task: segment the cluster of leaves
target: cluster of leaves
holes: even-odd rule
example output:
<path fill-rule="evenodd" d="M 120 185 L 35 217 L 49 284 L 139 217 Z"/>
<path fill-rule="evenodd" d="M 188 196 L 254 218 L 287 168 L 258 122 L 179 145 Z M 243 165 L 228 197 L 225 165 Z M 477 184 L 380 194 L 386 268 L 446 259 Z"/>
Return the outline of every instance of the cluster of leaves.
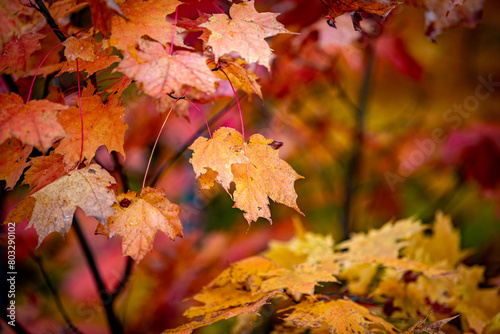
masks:
<path fill-rule="evenodd" d="M 288 242 L 272 241 L 268 250 L 260 256 L 252 257 L 233 263 L 193 298 L 204 305 L 192 307 L 185 312 L 186 317 L 196 319 L 177 328 L 163 333 L 189 333 L 194 329 L 224 319 L 238 317 L 232 332 L 239 333 L 244 328 L 251 328 L 261 320 L 253 315 L 267 302 L 271 304 L 272 312 L 267 312 L 276 316 L 273 333 L 299 333 L 306 329 L 311 333 L 364 333 L 369 332 L 392 333 L 442 333 L 441 327 L 445 325 L 451 330 L 453 326 L 447 323 L 460 314 L 461 327 L 463 331 L 479 333 L 494 333 L 498 328 L 498 313 L 500 309 L 499 288 L 482 288 L 484 267 L 478 266 L 467 267 L 460 262 L 468 252 L 460 250 L 460 235 L 452 226 L 450 218 L 439 212 L 432 226 L 425 225 L 412 218 L 388 223 L 379 229 L 353 235 L 349 240 L 334 245 L 332 237 L 306 232 L 300 227 L 296 236 Z M 424 321 L 417 322 L 425 314 L 435 322 L 427 326 L 423 325 Z"/>

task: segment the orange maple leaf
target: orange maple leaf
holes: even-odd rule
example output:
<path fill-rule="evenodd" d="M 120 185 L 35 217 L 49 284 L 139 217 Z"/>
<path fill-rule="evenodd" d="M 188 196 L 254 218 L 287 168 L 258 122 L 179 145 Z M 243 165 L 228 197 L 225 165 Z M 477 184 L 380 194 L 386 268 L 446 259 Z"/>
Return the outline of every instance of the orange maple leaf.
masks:
<path fill-rule="evenodd" d="M 246 64 L 244 60 L 240 59 L 233 60 L 230 56 L 222 56 L 219 60 L 219 64 L 228 76 L 230 81 L 234 85 L 236 89 L 240 88 L 244 91 L 249 95 L 256 94 L 262 99 L 263 98 L 261 90 L 261 86 L 257 82 L 257 76 L 250 70 L 243 66 Z M 219 78 L 226 79 L 225 74 L 218 71 L 215 73 L 219 74 Z"/>
<path fill-rule="evenodd" d="M 92 17 L 94 27 L 100 31 L 104 38 L 108 39 L 110 37 L 112 24 L 112 18 L 116 12 L 117 14 L 124 15 L 114 0 L 107 0 L 103 1 L 99 0 L 89 0 L 88 2 Z"/>
<path fill-rule="evenodd" d="M 65 236 L 70 228 L 76 208 L 80 207 L 87 216 L 94 216 L 101 224 L 106 224 L 108 217 L 113 214 L 112 204 L 116 202 L 115 194 L 108 188 L 111 184 L 116 183 L 113 177 L 99 165 L 93 164 L 85 168 L 72 171 L 67 175 L 63 176 L 22 201 L 7 217 L 6 222 L 12 222 L 19 223 L 28 217 L 29 221 L 28 227 L 34 227 L 39 237 L 38 247 L 45 237 L 52 232 L 56 231 Z"/>
<path fill-rule="evenodd" d="M 42 156 L 31 158 L 31 167 L 25 172 L 24 177 L 23 184 L 29 184 L 31 189 L 30 194 L 34 193 L 56 180 L 66 173 L 67 166 L 63 163 L 63 156 L 59 154 L 51 152 L 50 156 Z"/>
<path fill-rule="evenodd" d="M 225 14 L 216 14 L 211 17 L 209 22 L 201 24 L 200 27 L 204 27 L 210 30 L 211 34 L 207 44 L 211 46 L 214 54 L 216 62 L 223 54 L 228 54 L 234 51 L 239 53 L 248 63 L 252 63 L 256 62 L 270 69 L 270 63 L 272 51 L 267 43 L 264 39 L 281 33 L 291 33 L 280 23 L 275 18 L 280 14 L 272 13 L 260 13 L 255 10 L 254 1 L 250 1 L 237 4 L 233 4 L 230 9 L 230 18 Z"/>
<path fill-rule="evenodd" d="M 2 111 L 0 115 L 0 143 L 5 141 L 8 137 L 15 137 L 25 144 L 33 146 L 44 152 L 50 149 L 52 144 L 58 139 L 67 135 L 61 125 L 57 120 L 57 111 L 63 110 L 68 108 L 67 106 L 50 102 L 46 100 L 33 100 L 25 104 L 19 95 L 13 93 L 10 95 L 0 94 L 0 107 Z"/>
<path fill-rule="evenodd" d="M 0 58 L 0 71 L 2 71 L 8 67 L 10 67 L 14 70 L 19 70 L 24 71 L 28 61 L 33 52 L 41 48 L 39 40 L 45 36 L 37 33 L 27 33 L 20 36 L 14 34 L 9 42 L 5 46 L 1 57 Z"/>
<path fill-rule="evenodd" d="M 108 219 L 107 226 L 109 230 L 109 234 L 101 228 L 98 231 L 109 236 L 117 235 L 123 238 L 122 244 L 123 254 L 131 256 L 137 263 L 142 260 L 147 253 L 152 250 L 155 236 L 158 231 L 164 232 L 167 236 L 173 240 L 177 237 L 183 237 L 182 226 L 178 216 L 180 212 L 180 207 L 168 201 L 163 190 L 147 187 L 142 189 L 140 196 L 131 191 L 117 196 L 118 203 L 113 206 L 115 213 Z"/>
<path fill-rule="evenodd" d="M 110 97 L 105 105 L 98 95 L 82 96 L 83 121 L 84 125 L 84 138 L 82 158 L 90 161 L 94 156 L 96 151 L 100 146 L 105 145 L 109 152 L 115 151 L 125 156 L 123 147 L 125 130 L 129 127 L 124 122 L 124 112 L 125 108 L 121 106 L 121 99 L 114 96 Z M 72 166 L 79 161 L 81 148 L 81 121 L 79 108 L 74 107 L 59 113 L 58 119 L 70 137 L 62 139 L 59 145 L 54 152 L 64 156 L 64 163 L 69 166 Z M 87 87 L 87 91 L 94 89 L 91 87 Z"/>
<path fill-rule="evenodd" d="M 171 23 L 167 21 L 166 16 L 174 12 L 177 7 L 181 2 L 177 0 L 162 0 L 152 1 L 130 0 L 120 7 L 123 13 L 123 17 L 117 16 L 113 17 L 112 22 L 113 31 L 109 40 L 111 46 L 114 46 L 120 50 L 125 51 L 132 51 L 137 45 L 139 39 L 146 35 L 163 44 L 170 43 L 174 30 L 181 32 L 182 28 L 177 28 Z M 181 35 L 175 34 L 174 44 L 181 46 L 185 46 Z"/>
<path fill-rule="evenodd" d="M 341 15 L 345 13 L 354 12 L 364 12 L 378 15 L 383 16 L 389 13 L 396 5 L 401 3 L 401 1 L 389 0 L 357 0 L 353 1 L 347 0 L 321 0 L 329 10 L 329 15 L 333 18 Z"/>
<path fill-rule="evenodd" d="M 97 43 L 90 34 L 78 39 L 72 36 L 67 39 L 63 44 L 65 47 L 64 53 L 67 59 L 59 73 L 70 72 L 77 72 L 77 66 L 76 61 L 78 57 L 78 70 L 82 71 L 85 70 L 89 76 L 90 75 L 100 70 L 108 68 L 112 64 L 121 60 L 118 56 L 111 56 L 113 49 L 111 48 L 103 48 L 103 43 Z"/>
<path fill-rule="evenodd" d="M 6 180 L 6 189 L 13 189 L 23 172 L 25 168 L 31 165 L 31 162 L 27 162 L 28 157 L 32 151 L 33 147 L 28 145 L 23 147 L 22 143 L 18 140 L 14 138 L 8 139 L 0 145 L 0 180 Z"/>
<path fill-rule="evenodd" d="M 198 89 L 200 91 L 211 93 L 215 93 L 215 88 L 214 84 L 220 80 L 212 72 L 206 64 L 207 58 L 204 56 L 193 52 L 179 51 L 172 55 L 170 55 L 168 50 L 162 45 L 158 43 L 144 40 L 139 41 L 139 51 L 136 51 L 136 56 L 126 55 L 124 59 L 120 62 L 118 69 L 127 76 L 138 81 L 140 85 L 148 95 L 158 98 L 162 96 L 177 90 L 183 86 L 188 85 Z"/>
<path fill-rule="evenodd" d="M 309 297 L 305 300 L 296 305 L 280 311 L 293 310 L 291 314 L 284 318 L 284 322 L 289 322 L 295 326 L 303 328 L 320 328 L 325 324 L 328 326 L 330 333 L 369 333 L 371 325 L 376 325 L 383 328 L 388 333 L 399 333 L 392 325 L 381 318 L 370 313 L 368 309 L 350 300 L 335 300 L 326 302 L 313 300 L 313 297 Z"/>
<path fill-rule="evenodd" d="M 271 147 L 272 139 L 266 139 L 260 134 L 253 135 L 247 143 L 243 143 L 242 135 L 236 130 L 223 127 L 215 132 L 212 140 L 200 136 L 189 148 L 194 151 L 190 161 L 203 189 L 211 188 L 216 180 L 229 192 L 231 182 L 235 182 L 236 188 L 233 194 L 234 206 L 244 211 L 244 216 L 249 224 L 261 217 L 268 219 L 271 223 L 268 197 L 274 201 L 289 206 L 302 214 L 296 203 L 297 195 L 294 188 L 294 182 L 303 177 L 297 174 L 289 164 L 279 158 L 279 152 Z"/>

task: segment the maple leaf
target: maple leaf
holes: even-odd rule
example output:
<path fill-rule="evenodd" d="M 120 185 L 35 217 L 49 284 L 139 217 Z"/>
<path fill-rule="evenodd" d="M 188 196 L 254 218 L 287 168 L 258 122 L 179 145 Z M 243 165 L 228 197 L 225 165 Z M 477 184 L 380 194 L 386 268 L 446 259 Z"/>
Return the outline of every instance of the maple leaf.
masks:
<path fill-rule="evenodd" d="M 139 49 L 134 57 L 126 54 L 124 59 L 119 64 L 118 69 L 127 76 L 138 81 L 140 85 L 148 95 L 157 98 L 177 90 L 185 85 L 191 86 L 201 91 L 214 94 L 215 90 L 214 84 L 220 80 L 211 71 L 206 63 L 207 59 L 205 56 L 192 52 L 182 51 L 178 51 L 171 56 L 164 46 L 158 43 L 144 40 L 139 40 Z"/>
<path fill-rule="evenodd" d="M 442 326 L 454 319 L 458 317 L 460 315 L 455 315 L 455 316 L 443 319 L 432 323 L 428 325 L 425 325 L 426 319 L 427 321 L 427 316 L 422 319 L 410 328 L 402 333 L 403 334 L 417 334 L 421 333 L 440 334 L 445 334 L 441 329 Z"/>
<path fill-rule="evenodd" d="M 345 13 L 356 12 L 364 12 L 374 14 L 381 16 L 387 15 L 396 5 L 401 3 L 401 1 L 389 0 L 367 0 L 369 1 L 361 0 L 350 1 L 348 0 L 321 0 L 325 5 L 328 8 L 329 14 L 332 18 L 339 16 Z"/>
<path fill-rule="evenodd" d="M 280 159 L 278 150 L 274 150 L 269 144 L 274 143 L 272 139 L 266 139 L 260 134 L 253 135 L 247 143 L 243 143 L 243 139 L 240 133 L 234 129 L 222 127 L 215 132 L 211 140 L 200 136 L 189 148 L 194 151 L 190 161 L 199 180 L 202 188 L 210 188 L 215 181 L 221 184 L 228 193 L 232 181 L 236 186 L 233 196 L 235 202 L 234 206 L 244 211 L 244 216 L 249 224 L 261 217 L 266 218 L 272 223 L 270 215 L 268 197 L 274 201 L 289 206 L 302 214 L 296 203 L 297 195 L 294 189 L 294 182 L 302 177 L 295 172 L 290 165 Z"/>
<path fill-rule="evenodd" d="M 291 33 L 280 23 L 275 18 L 280 14 L 270 13 L 260 13 L 255 10 L 254 1 L 250 1 L 237 4 L 233 4 L 230 9 L 230 17 L 225 14 L 214 14 L 209 21 L 200 25 L 200 27 L 205 27 L 211 31 L 207 44 L 211 46 L 215 57 L 215 61 L 225 54 L 228 54 L 234 51 L 239 53 L 241 57 L 249 63 L 256 62 L 270 69 L 270 63 L 272 51 L 267 43 L 264 39 L 281 33 Z"/>
<path fill-rule="evenodd" d="M 33 147 L 28 145 L 24 147 L 20 141 L 14 138 L 9 138 L 0 145 L 0 180 L 6 180 L 6 189 L 13 189 L 23 172 L 25 168 L 32 164 L 26 160 L 32 151 Z"/>
<path fill-rule="evenodd" d="M 123 240 L 122 243 L 123 255 L 128 255 L 134 259 L 137 263 L 141 261 L 148 252 L 152 250 L 155 236 L 158 231 L 163 232 L 173 240 L 177 237 L 183 237 L 182 226 L 178 216 L 180 212 L 180 207 L 168 201 L 163 190 L 147 187 L 142 189 L 140 196 L 131 191 L 117 196 L 118 203 L 113 205 L 115 213 L 108 219 L 107 226 L 109 234 L 101 229 L 98 231 L 106 234 L 110 237 L 114 235 L 122 236 Z"/>
<path fill-rule="evenodd" d="M 88 2 L 92 17 L 92 21 L 95 28 L 100 31 L 104 38 L 110 38 L 112 25 L 111 26 L 113 14 L 117 13 L 123 16 L 123 13 L 119 7 L 114 0 L 107 0 L 103 1 L 99 0 L 89 0 Z"/>
<path fill-rule="evenodd" d="M 326 302 L 322 301 L 317 302 L 309 296 L 307 299 L 292 307 L 283 310 L 281 311 L 292 310 L 291 314 L 285 317 L 284 321 L 292 323 L 295 326 L 303 328 L 320 328 L 325 324 L 328 326 L 330 333 L 365 333 L 370 332 L 370 327 L 374 325 L 382 328 L 389 333 L 398 333 L 391 324 L 381 318 L 370 313 L 368 309 L 356 303 L 349 300 L 335 300 Z"/>
<path fill-rule="evenodd" d="M 24 177 L 23 184 L 29 184 L 31 189 L 30 194 L 32 194 L 36 192 L 65 174 L 67 166 L 63 162 L 63 156 L 52 151 L 49 156 L 42 156 L 31 158 L 31 167 L 25 172 Z"/>
<path fill-rule="evenodd" d="M 129 0 L 120 7 L 124 17 L 114 16 L 112 19 L 112 24 L 113 30 L 109 42 L 111 46 L 114 46 L 120 50 L 132 52 L 137 45 L 139 39 L 146 35 L 163 44 L 170 43 L 174 30 L 180 32 L 183 30 L 175 27 L 172 23 L 167 21 L 166 16 L 174 12 L 177 7 L 181 2 L 177 0 L 163 0 L 153 1 Z M 175 33 L 174 45 L 185 46 L 181 37 Z"/>
<path fill-rule="evenodd" d="M 0 72 L 9 67 L 14 70 L 19 70 L 24 71 L 28 61 L 33 52 L 41 48 L 39 40 L 46 36 L 36 33 L 27 33 L 20 36 L 14 34 L 9 42 L 5 46 L 1 57 L 0 58 Z"/>
<path fill-rule="evenodd" d="M 124 112 L 125 108 L 121 106 L 121 99 L 115 96 L 110 97 L 105 105 L 99 95 L 82 96 L 83 124 L 83 131 L 84 135 L 82 159 L 87 159 L 89 162 L 94 156 L 96 151 L 100 146 L 105 145 L 109 152 L 115 151 L 125 156 L 123 147 L 125 130 L 129 127 L 124 122 Z M 79 161 L 81 148 L 81 121 L 79 108 L 74 107 L 59 113 L 58 120 L 70 137 L 61 140 L 60 145 L 55 149 L 55 153 L 60 154 L 64 156 L 64 163 L 69 166 L 72 166 Z M 93 87 L 89 86 L 85 92 L 93 90 Z"/>
<path fill-rule="evenodd" d="M 282 269 L 273 274 L 272 270 L 268 275 L 277 274 L 276 276 L 263 281 L 260 287 L 260 291 L 266 292 L 275 290 L 286 289 L 296 297 L 295 299 L 300 299 L 300 295 L 313 295 L 315 286 L 320 284 L 318 282 L 338 282 L 338 280 L 334 277 L 330 271 L 322 269 L 321 267 L 315 264 L 302 264 L 297 266 L 292 270 Z"/>
<path fill-rule="evenodd" d="M 389 223 L 376 230 L 371 230 L 367 233 L 357 233 L 351 236 L 350 240 L 345 241 L 337 245 L 337 249 L 347 249 L 348 256 L 354 257 L 358 256 L 367 255 L 396 258 L 398 257 L 400 249 L 410 244 L 408 240 L 411 237 L 422 231 L 425 227 L 418 221 L 411 218 L 397 221 L 393 224 Z"/>
<path fill-rule="evenodd" d="M 10 95 L 0 94 L 0 106 L 1 110 L 0 119 L 0 142 L 4 142 L 8 137 L 15 137 L 25 144 L 33 146 L 44 152 L 48 150 L 57 139 L 66 136 L 66 133 L 61 125 L 56 119 L 57 111 L 63 110 L 68 108 L 67 106 L 50 102 L 46 100 L 33 100 L 25 104 L 19 95 L 13 93 Z"/>
<path fill-rule="evenodd" d="M 194 307 L 186 311 L 185 315 L 192 318 L 198 315 L 205 317 L 198 321 L 193 321 L 173 329 L 166 330 L 162 334 L 180 333 L 185 334 L 191 333 L 194 329 L 211 324 L 223 319 L 228 319 L 241 314 L 256 314 L 263 305 L 271 298 L 279 293 L 277 290 L 269 293 L 261 293 L 253 294 L 249 292 L 238 289 L 238 287 L 230 285 L 211 290 L 206 290 L 194 297 L 195 300 L 206 303 L 206 306 Z"/>
<path fill-rule="evenodd" d="M 423 7 L 426 9 L 425 16 L 426 35 L 432 40 L 444 30 L 462 24 L 468 27 L 475 27 L 480 20 L 483 8 L 484 0 L 451 1 L 431 0 L 409 0 L 409 2 L 417 6 Z"/>
<path fill-rule="evenodd" d="M 240 88 L 244 91 L 249 95 L 256 94 L 262 99 L 263 98 L 261 90 L 261 86 L 257 82 L 257 76 L 253 72 L 243 66 L 246 64 L 242 59 L 238 59 L 234 60 L 231 57 L 223 55 L 219 60 L 219 65 L 225 72 L 228 76 L 230 81 L 236 88 Z M 225 79 L 224 72 L 219 75 L 220 79 Z"/>
<path fill-rule="evenodd" d="M 7 217 L 6 222 L 12 222 L 19 223 L 28 217 L 29 221 L 28 227 L 34 227 L 39 237 L 38 247 L 45 237 L 52 232 L 56 231 L 65 236 L 70 228 L 76 208 L 80 207 L 87 216 L 94 216 L 101 224 L 106 224 L 108 217 L 113 214 L 112 204 L 116 202 L 114 194 L 108 187 L 115 182 L 113 177 L 99 165 L 92 164 L 85 168 L 68 173 L 22 201 Z"/>

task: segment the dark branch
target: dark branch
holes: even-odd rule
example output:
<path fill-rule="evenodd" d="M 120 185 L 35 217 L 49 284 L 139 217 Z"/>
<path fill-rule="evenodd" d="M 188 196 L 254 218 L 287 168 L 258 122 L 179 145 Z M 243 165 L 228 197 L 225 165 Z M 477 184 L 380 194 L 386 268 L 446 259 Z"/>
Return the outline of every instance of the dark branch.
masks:
<path fill-rule="evenodd" d="M 57 290 L 52 283 L 43 265 L 42 260 L 40 257 L 33 253 L 31 253 L 31 256 L 35 262 L 36 262 L 49 289 L 54 298 L 57 308 L 61 314 L 70 329 L 75 333 L 82 334 L 78 329 L 72 322 L 65 310 L 60 298 L 59 294 Z"/>
<path fill-rule="evenodd" d="M 360 164 L 364 139 L 366 110 L 366 107 L 370 82 L 374 61 L 374 53 L 372 47 L 368 45 L 367 50 L 367 62 L 363 77 L 363 80 L 359 100 L 359 107 L 355 108 L 356 112 L 355 118 L 356 122 L 355 134 L 353 140 L 353 147 L 352 154 L 347 166 L 347 172 L 344 193 L 344 200 L 340 217 L 343 230 L 343 239 L 345 240 L 349 237 L 352 201 L 356 176 L 357 176 Z"/>
<path fill-rule="evenodd" d="M 30 1 L 31 6 L 40 12 L 45 18 L 47 22 L 52 29 L 55 34 L 60 41 L 63 42 L 67 39 L 66 38 L 54 20 L 49 11 L 45 5 L 42 0 L 35 0 L 35 3 L 31 2 L 31 0 Z"/>
<path fill-rule="evenodd" d="M 108 292 L 105 287 L 96 264 L 91 250 L 80 227 L 79 223 L 76 217 L 74 215 L 73 220 L 73 226 L 77 235 L 79 241 L 89 266 L 90 267 L 95 281 L 98 288 L 102 303 L 105 310 L 106 315 L 110 329 L 113 334 L 122 334 L 124 333 L 123 329 L 116 316 L 113 310 L 112 296 Z"/>
<path fill-rule="evenodd" d="M 167 93 L 167 95 L 173 99 L 178 100 L 185 99 L 186 97 L 184 96 L 180 97 L 176 97 L 171 94 L 172 93 Z"/>

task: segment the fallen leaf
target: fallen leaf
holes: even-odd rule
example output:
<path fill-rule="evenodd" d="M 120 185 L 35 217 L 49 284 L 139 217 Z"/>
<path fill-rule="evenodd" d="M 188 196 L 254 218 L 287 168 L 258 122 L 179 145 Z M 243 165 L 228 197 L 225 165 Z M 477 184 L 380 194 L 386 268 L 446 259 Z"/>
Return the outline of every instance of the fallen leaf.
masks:
<path fill-rule="evenodd" d="M 211 31 L 207 44 L 211 46 L 217 62 L 220 57 L 234 51 L 239 53 L 241 57 L 249 63 L 256 62 L 270 69 L 270 63 L 272 51 L 264 39 L 281 33 L 291 33 L 280 23 L 275 18 L 280 14 L 272 13 L 260 13 L 255 10 L 254 1 L 250 1 L 237 4 L 233 4 L 230 9 L 230 17 L 225 14 L 214 14 L 209 21 L 200 25 L 200 27 L 205 27 Z"/>
<path fill-rule="evenodd" d="M 25 168 L 31 165 L 31 163 L 27 161 L 28 157 L 32 151 L 33 147 L 28 145 L 24 147 L 20 141 L 14 138 L 9 138 L 0 145 L 0 180 L 6 180 L 6 189 L 13 189 L 23 172 Z"/>
<path fill-rule="evenodd" d="M 116 151 L 125 157 L 125 153 L 123 148 L 124 142 L 124 134 L 128 126 L 124 122 L 124 112 L 125 108 L 121 106 L 121 99 L 115 96 L 110 97 L 105 105 L 102 101 L 99 95 L 82 96 L 83 124 L 83 135 L 84 133 L 82 160 L 87 159 L 89 162 L 94 156 L 96 151 L 100 146 L 105 145 L 109 152 Z M 74 107 L 59 113 L 58 120 L 70 137 L 62 139 L 59 145 L 54 152 L 64 156 L 63 162 L 69 166 L 73 166 L 79 161 L 81 148 L 81 125 L 80 108 Z"/>
<path fill-rule="evenodd" d="M 115 194 L 108 188 L 111 184 L 116 183 L 113 177 L 99 165 L 93 164 L 85 168 L 72 171 L 66 175 L 61 177 L 26 199 L 9 214 L 7 221 L 14 221 L 18 223 L 31 216 L 27 228 L 34 227 L 39 237 L 38 247 L 46 236 L 52 232 L 57 231 L 64 237 L 70 228 L 76 208 L 80 207 L 87 216 L 94 216 L 101 224 L 106 224 L 108 217 L 113 214 L 112 204 L 116 202 Z M 34 203 L 30 198 L 36 199 Z"/>
<path fill-rule="evenodd" d="M 177 51 L 174 55 L 170 55 L 168 50 L 162 45 L 158 43 L 144 40 L 140 40 L 139 49 L 134 57 L 126 54 L 124 59 L 119 64 L 118 69 L 127 76 L 137 81 L 142 89 L 150 96 L 157 98 L 172 92 L 178 90 L 184 86 L 191 86 L 201 91 L 209 93 L 215 93 L 215 88 L 214 84 L 220 80 L 211 71 L 206 63 L 207 59 L 205 56 L 193 52 L 181 51 Z"/>
<path fill-rule="evenodd" d="M 279 150 L 274 150 L 270 145 L 274 140 L 266 139 L 261 134 L 256 134 L 251 137 L 248 143 L 243 143 L 243 138 L 239 132 L 230 128 L 221 128 L 215 132 L 211 140 L 200 136 L 189 148 L 194 151 L 190 160 L 195 172 L 201 183 L 201 188 L 207 189 L 213 184 L 214 180 L 221 184 L 228 193 L 232 181 L 236 186 L 233 196 L 235 202 L 234 206 L 244 211 L 244 216 L 249 224 L 261 217 L 268 219 L 271 223 L 268 196 L 275 202 L 281 203 L 293 208 L 298 212 L 302 214 L 296 203 L 297 195 L 294 188 L 294 182 L 302 177 L 295 172 L 289 164 L 279 158 Z"/>
<path fill-rule="evenodd" d="M 128 255 L 134 259 L 137 263 L 141 261 L 148 252 L 152 250 L 155 236 L 158 231 L 165 233 L 169 238 L 173 240 L 177 237 L 183 237 L 182 226 L 178 216 L 180 212 L 180 207 L 168 201 L 163 190 L 147 187 L 142 189 L 140 196 L 131 191 L 117 196 L 118 203 L 113 205 L 115 213 L 108 219 L 107 226 L 109 233 L 109 237 L 116 235 L 123 237 L 122 246 L 123 255 Z"/>
<path fill-rule="evenodd" d="M 44 152 L 48 151 L 56 140 L 66 136 L 66 133 L 61 125 L 57 120 L 57 111 L 63 110 L 68 108 L 67 106 L 50 102 L 46 100 L 33 100 L 25 104 L 19 95 L 13 93 L 10 95 L 4 94 L 0 94 L 0 107 L 2 111 L 0 115 L 0 142 L 4 142 L 8 137 L 15 137 L 25 144 L 33 146 Z"/>

